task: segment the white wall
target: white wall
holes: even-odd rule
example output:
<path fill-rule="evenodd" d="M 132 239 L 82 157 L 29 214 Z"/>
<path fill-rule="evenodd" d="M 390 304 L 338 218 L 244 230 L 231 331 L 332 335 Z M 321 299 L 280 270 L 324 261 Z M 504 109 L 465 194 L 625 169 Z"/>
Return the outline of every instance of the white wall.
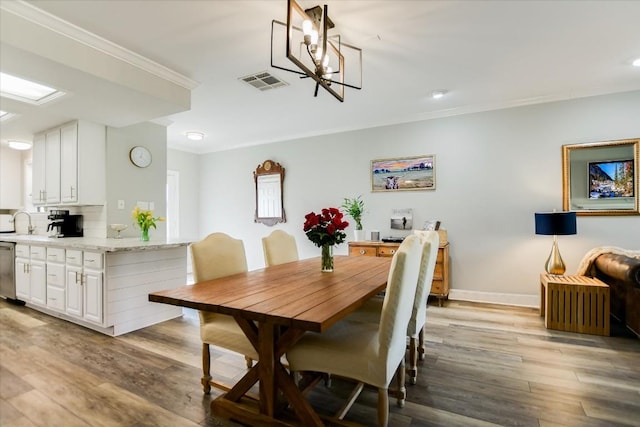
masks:
<path fill-rule="evenodd" d="M 180 196 L 179 205 L 179 223 L 180 237 L 185 238 L 192 238 L 196 241 L 200 236 L 198 232 L 199 216 L 200 218 L 199 207 L 199 191 L 198 154 L 169 149 L 167 152 L 167 169 L 179 172 L 179 190 Z"/>
<path fill-rule="evenodd" d="M 154 203 L 154 216 L 164 217 L 166 213 L 166 178 L 167 170 L 166 127 L 148 122 L 120 128 L 107 127 L 107 191 L 106 224 L 117 223 L 130 224 L 129 228 L 122 232 L 122 236 L 129 237 L 139 236 L 140 231 L 133 223 L 131 212 L 138 201 Z M 129 152 L 133 146 L 143 145 L 150 150 L 152 155 L 152 164 L 146 168 L 140 168 L 132 164 L 129 159 Z M 159 222 L 156 229 L 151 229 L 150 234 L 151 238 L 166 236 L 166 226 L 165 222 Z M 117 200 L 125 200 L 125 209 L 117 209 Z M 108 237 L 116 236 L 114 231 L 108 230 Z"/>
<path fill-rule="evenodd" d="M 561 145 L 640 137 L 640 91 L 438 119 L 289 141 L 199 156 L 199 234 L 201 238 L 214 231 L 222 231 L 244 241 L 250 270 L 264 266 L 260 238 L 279 228 L 296 235 L 301 258 L 319 256 L 319 251 L 302 232 L 304 214 L 324 207 L 339 206 L 344 198 L 362 195 L 367 207 L 362 226 L 367 230 L 378 229 L 383 237 L 389 234 L 389 218 L 392 208 L 412 208 L 416 228 L 428 219 L 439 219 L 448 231 L 451 248 L 451 298 L 529 305 L 538 305 L 539 276 L 551 248 L 552 237 L 534 235 L 534 212 L 562 208 Z M 560 236 L 560 249 L 569 273 L 575 271 L 584 254 L 594 246 L 609 245 L 640 249 L 640 216 L 589 217 L 578 216 L 578 236 Z M 369 173 L 371 159 L 436 154 L 436 190 L 372 194 Z M 285 166 L 284 194 L 287 223 L 270 227 L 254 223 L 255 195 L 252 171 L 267 158 Z M 348 246 L 343 244 L 336 249 L 336 254 L 347 254 Z M 352 226 L 347 234 L 352 238 Z"/>

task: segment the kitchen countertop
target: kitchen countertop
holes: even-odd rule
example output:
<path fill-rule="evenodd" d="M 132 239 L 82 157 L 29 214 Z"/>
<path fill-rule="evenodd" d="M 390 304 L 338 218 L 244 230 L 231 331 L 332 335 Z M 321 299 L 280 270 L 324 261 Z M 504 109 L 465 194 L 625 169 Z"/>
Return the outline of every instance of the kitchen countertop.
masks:
<path fill-rule="evenodd" d="M 186 246 L 196 240 L 179 238 L 175 239 L 153 238 L 148 242 L 144 242 L 137 238 L 122 238 L 120 239 L 112 238 L 72 237 L 66 238 L 56 238 L 40 235 L 28 235 L 7 233 L 5 234 L 0 234 L 0 241 L 20 243 L 23 244 L 36 244 L 42 246 L 58 247 L 69 249 L 94 250 L 104 252 L 139 251 L 165 249 L 182 246 Z"/>

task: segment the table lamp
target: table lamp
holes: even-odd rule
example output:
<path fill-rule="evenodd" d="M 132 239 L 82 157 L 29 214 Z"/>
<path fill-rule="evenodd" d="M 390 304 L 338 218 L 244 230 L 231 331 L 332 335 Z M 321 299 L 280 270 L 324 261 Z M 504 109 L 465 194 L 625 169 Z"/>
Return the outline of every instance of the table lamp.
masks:
<path fill-rule="evenodd" d="M 549 212 L 545 213 L 535 213 L 535 233 L 539 235 L 554 235 L 553 247 L 545 266 L 546 273 L 557 275 L 563 275 L 566 269 L 558 248 L 557 235 L 573 235 L 577 233 L 576 222 L 576 212 Z"/>

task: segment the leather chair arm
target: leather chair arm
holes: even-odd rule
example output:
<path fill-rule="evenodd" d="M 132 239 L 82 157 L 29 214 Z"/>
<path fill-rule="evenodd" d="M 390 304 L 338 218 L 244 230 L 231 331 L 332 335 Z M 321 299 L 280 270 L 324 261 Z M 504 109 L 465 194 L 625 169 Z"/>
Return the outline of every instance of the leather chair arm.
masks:
<path fill-rule="evenodd" d="M 640 259 L 628 257 L 629 256 L 614 254 L 602 254 L 595 259 L 595 265 L 597 270 L 608 276 L 621 281 L 627 286 L 640 288 Z"/>

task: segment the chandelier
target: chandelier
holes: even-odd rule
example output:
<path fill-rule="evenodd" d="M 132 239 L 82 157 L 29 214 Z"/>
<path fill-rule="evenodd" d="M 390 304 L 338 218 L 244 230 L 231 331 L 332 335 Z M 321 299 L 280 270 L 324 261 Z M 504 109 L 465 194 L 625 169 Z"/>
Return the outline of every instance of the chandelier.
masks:
<path fill-rule="evenodd" d="M 276 20 L 272 20 L 271 47 L 271 63 L 272 67 L 299 74 L 304 78 L 311 78 L 316 82 L 314 96 L 318 96 L 318 91 L 321 86 L 340 101 L 344 102 L 344 88 L 348 87 L 361 90 L 362 70 L 362 49 L 341 42 L 340 34 L 329 34 L 330 30 L 334 29 L 335 25 L 328 15 L 328 6 L 316 6 L 309 9 L 302 9 L 295 0 L 288 0 L 287 20 L 286 24 Z M 286 58 L 296 65 L 299 69 L 291 69 L 281 65 L 274 64 L 274 32 L 283 26 L 286 31 Z M 355 69 L 349 76 L 350 84 L 346 81 L 345 57 L 349 58 L 349 65 Z"/>

